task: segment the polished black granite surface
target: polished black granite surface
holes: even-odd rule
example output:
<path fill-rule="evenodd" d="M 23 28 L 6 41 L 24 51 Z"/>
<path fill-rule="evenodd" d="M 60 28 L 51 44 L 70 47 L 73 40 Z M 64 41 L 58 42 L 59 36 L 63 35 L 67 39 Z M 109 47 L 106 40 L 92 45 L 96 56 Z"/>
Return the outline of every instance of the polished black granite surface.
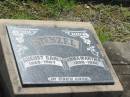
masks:
<path fill-rule="evenodd" d="M 67 85 L 94 84 L 112 84 L 114 83 L 109 70 L 102 54 L 98 46 L 99 45 L 92 33 L 92 32 L 87 29 L 75 28 L 69 28 L 49 27 L 45 27 L 47 26 L 40 27 L 25 25 L 7 25 L 7 30 L 12 48 L 16 61 L 16 62 L 21 80 L 23 86 L 48 86 L 57 85 L 55 86 L 62 85 Z"/>

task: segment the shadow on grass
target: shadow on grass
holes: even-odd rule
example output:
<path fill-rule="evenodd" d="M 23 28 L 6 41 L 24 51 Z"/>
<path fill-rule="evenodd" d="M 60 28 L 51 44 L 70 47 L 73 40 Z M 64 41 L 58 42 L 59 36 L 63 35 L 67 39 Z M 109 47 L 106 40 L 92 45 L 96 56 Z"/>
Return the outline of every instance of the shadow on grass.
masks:
<path fill-rule="evenodd" d="M 130 0 L 77 0 L 78 2 L 83 4 L 86 3 L 97 4 L 101 4 L 101 3 L 105 5 L 121 5 L 125 7 L 130 7 Z"/>

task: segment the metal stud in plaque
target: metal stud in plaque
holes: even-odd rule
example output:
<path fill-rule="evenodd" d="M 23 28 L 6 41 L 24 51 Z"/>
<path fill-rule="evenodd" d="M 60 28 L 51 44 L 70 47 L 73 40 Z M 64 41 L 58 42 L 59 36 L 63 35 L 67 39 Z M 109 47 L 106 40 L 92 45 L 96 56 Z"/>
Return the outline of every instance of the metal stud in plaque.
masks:
<path fill-rule="evenodd" d="M 100 50 L 97 45 L 99 45 L 95 38 L 90 30 L 86 29 L 78 28 L 72 28 L 50 27 L 45 27 L 47 26 L 40 27 L 25 25 L 7 25 L 7 30 L 12 48 L 16 61 L 19 73 L 20 78 L 23 86 L 43 86 L 48 85 L 46 86 L 57 85 L 70 85 L 91 84 L 112 84 L 114 83 L 110 72 L 107 66 L 107 64 Z"/>

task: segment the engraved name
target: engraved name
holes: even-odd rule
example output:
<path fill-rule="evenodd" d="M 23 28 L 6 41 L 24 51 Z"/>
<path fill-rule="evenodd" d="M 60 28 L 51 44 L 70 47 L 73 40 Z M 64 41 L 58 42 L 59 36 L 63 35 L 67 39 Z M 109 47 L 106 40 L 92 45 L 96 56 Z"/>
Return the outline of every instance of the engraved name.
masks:
<path fill-rule="evenodd" d="M 45 46 L 50 45 L 60 45 L 71 46 L 71 47 L 79 49 L 79 47 L 80 45 L 78 40 L 65 37 L 61 36 L 43 36 L 41 37 L 37 37 L 32 40 L 35 45 Z"/>
<path fill-rule="evenodd" d="M 50 65 L 63 67 L 63 61 L 67 63 L 68 67 L 70 68 L 74 66 L 83 65 L 87 65 L 96 66 L 100 67 L 105 68 L 104 66 L 104 62 L 103 59 L 100 59 L 87 56 L 76 56 L 65 58 L 55 56 L 41 55 L 33 55 L 31 56 L 27 56 L 21 59 L 22 64 L 23 64 L 26 69 L 29 67 L 40 65 Z"/>

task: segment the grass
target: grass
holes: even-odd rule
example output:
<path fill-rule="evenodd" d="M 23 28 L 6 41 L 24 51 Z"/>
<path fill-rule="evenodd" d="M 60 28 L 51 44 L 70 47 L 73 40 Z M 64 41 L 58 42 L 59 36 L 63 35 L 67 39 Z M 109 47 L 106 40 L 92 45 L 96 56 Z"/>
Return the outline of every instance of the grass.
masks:
<path fill-rule="evenodd" d="M 27 0 L 27 2 L 25 2 L 18 0 L 3 0 L 5 1 L 0 1 L 0 18 L 21 19 L 32 19 L 37 20 L 35 19 L 44 20 L 60 20 L 79 21 L 85 21 L 83 22 L 91 21 L 95 28 L 100 39 L 102 43 L 109 40 L 110 41 L 119 41 L 123 42 L 130 41 L 130 7 L 125 7 L 120 4 L 115 5 L 109 4 L 108 4 L 98 3 L 100 4 L 89 2 L 85 4 L 75 3 L 74 1 L 70 0 L 69 2 L 66 0 L 49 0 L 50 2 L 43 3 L 41 2 L 34 2 L 31 0 Z M 56 1 L 54 2 L 52 4 L 52 1 Z"/>

